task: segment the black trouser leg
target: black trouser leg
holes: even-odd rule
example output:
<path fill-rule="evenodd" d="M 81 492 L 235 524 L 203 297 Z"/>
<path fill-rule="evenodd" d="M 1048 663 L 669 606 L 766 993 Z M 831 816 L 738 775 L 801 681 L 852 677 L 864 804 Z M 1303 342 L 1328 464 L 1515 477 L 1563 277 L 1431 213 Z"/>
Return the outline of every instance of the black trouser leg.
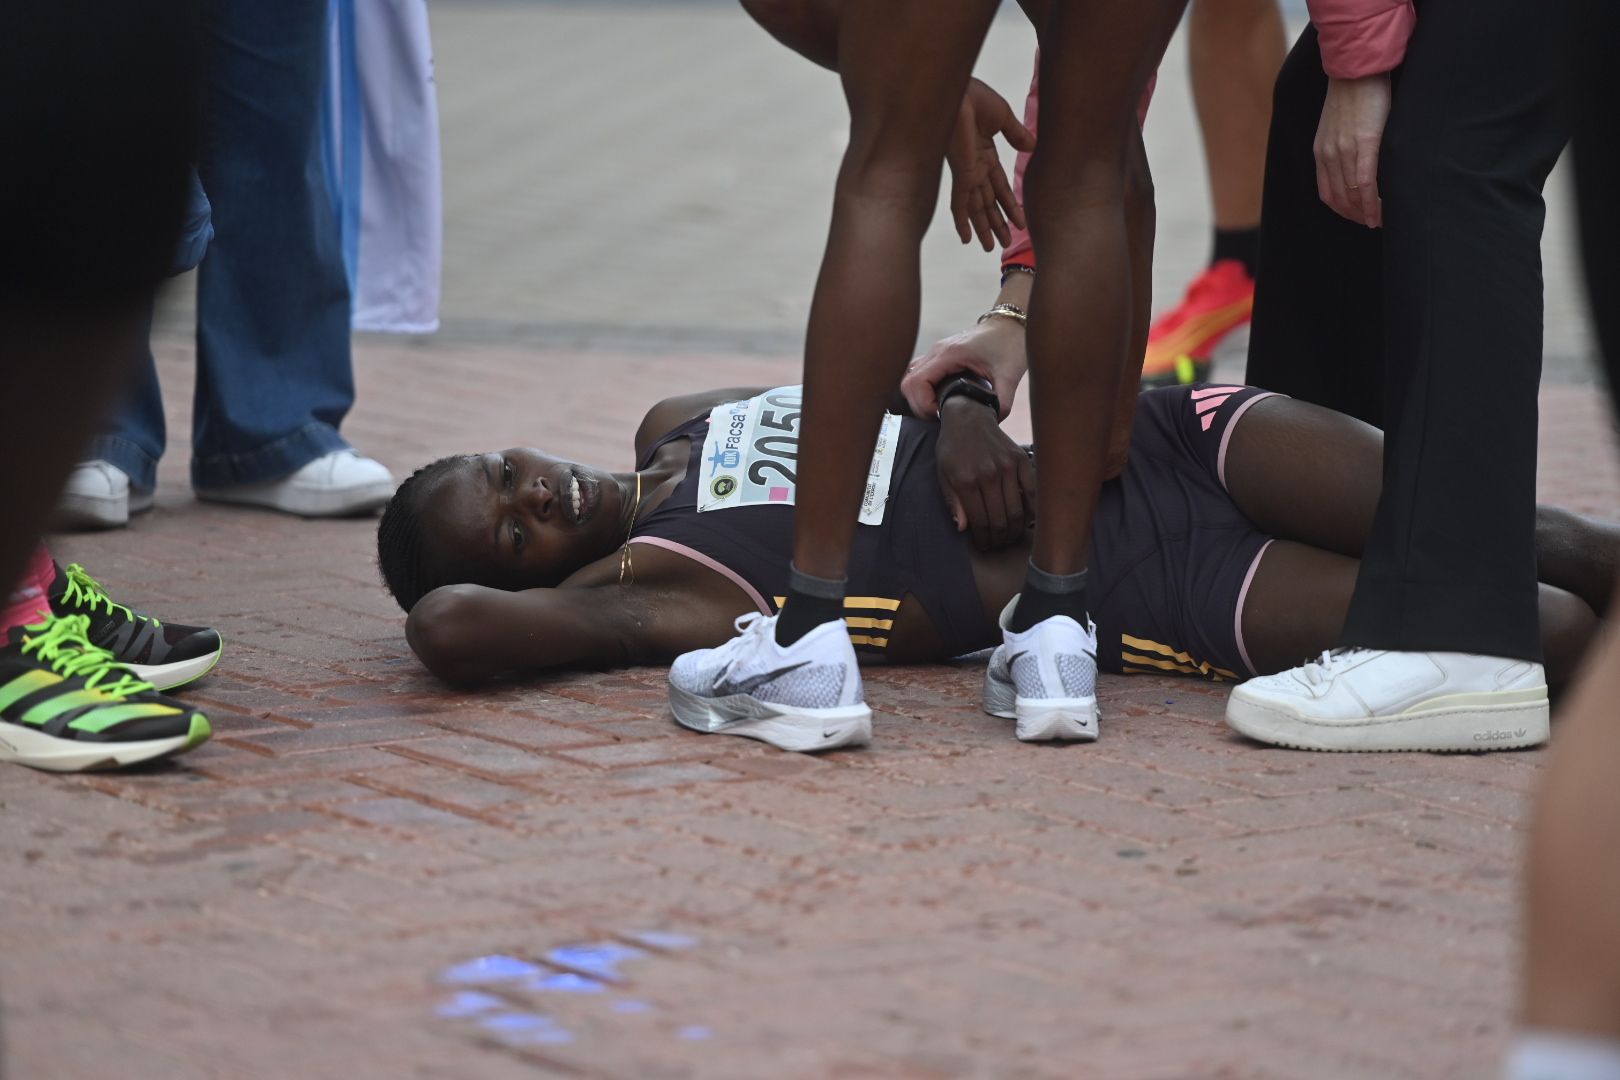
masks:
<path fill-rule="evenodd" d="M 1318 199 L 1312 146 L 1327 86 L 1315 29 L 1308 26 L 1286 59 L 1276 85 L 1266 158 L 1258 271 L 1246 382 L 1333 409 L 1381 426 L 1383 399 L 1380 233 L 1343 219 Z"/>
<path fill-rule="evenodd" d="M 1413 651 L 1455 651 L 1531 659 L 1541 658 L 1534 541 L 1537 428 L 1543 309 L 1540 242 L 1544 218 L 1542 187 L 1567 137 L 1559 86 L 1565 56 L 1561 0 L 1425 0 L 1395 87 L 1378 170 L 1384 217 L 1383 260 L 1386 384 L 1384 486 L 1342 639 L 1343 644 Z"/>

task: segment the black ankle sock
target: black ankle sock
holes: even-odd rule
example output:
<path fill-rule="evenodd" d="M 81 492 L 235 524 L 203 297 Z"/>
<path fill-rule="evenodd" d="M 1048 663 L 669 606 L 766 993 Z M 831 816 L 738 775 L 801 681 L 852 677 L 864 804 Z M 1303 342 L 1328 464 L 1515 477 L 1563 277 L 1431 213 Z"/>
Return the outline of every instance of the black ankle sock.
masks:
<path fill-rule="evenodd" d="M 1009 621 L 1008 629 L 1015 633 L 1025 632 L 1037 623 L 1054 616 L 1067 615 L 1085 627 L 1087 619 L 1086 571 L 1065 575 L 1052 574 L 1040 569 L 1031 561 L 1028 565 L 1025 584 Z"/>
<path fill-rule="evenodd" d="M 848 579 L 825 579 L 806 574 L 790 564 L 790 577 L 785 600 L 778 617 L 775 629 L 775 639 L 778 645 L 785 647 L 794 643 L 819 625 L 842 618 Z"/>
<path fill-rule="evenodd" d="M 1235 259 L 1243 264 L 1251 278 L 1256 276 L 1259 236 L 1259 227 L 1230 230 L 1215 228 L 1211 264 L 1226 259 Z"/>

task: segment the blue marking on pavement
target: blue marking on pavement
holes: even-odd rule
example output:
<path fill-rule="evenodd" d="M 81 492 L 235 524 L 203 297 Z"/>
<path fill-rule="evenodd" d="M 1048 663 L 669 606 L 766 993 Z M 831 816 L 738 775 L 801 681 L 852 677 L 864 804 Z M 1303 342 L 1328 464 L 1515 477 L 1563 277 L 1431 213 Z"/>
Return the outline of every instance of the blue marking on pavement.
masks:
<path fill-rule="evenodd" d="M 518 979 L 540 974 L 542 970 L 535 965 L 512 956 L 496 954 L 474 959 L 445 969 L 439 977 L 445 982 L 478 983 L 494 982 Z"/>
<path fill-rule="evenodd" d="M 504 1007 L 506 1003 L 501 998 L 475 991 L 461 991 L 439 1005 L 435 1011 L 439 1017 L 455 1019 L 470 1017 L 492 1009 Z"/>
<path fill-rule="evenodd" d="M 617 969 L 620 963 L 647 955 L 644 950 L 609 941 L 575 944 L 554 949 L 546 955 L 546 960 L 560 967 L 572 969 L 612 981 L 621 981 L 623 977 Z"/>
<path fill-rule="evenodd" d="M 593 994 L 606 992 L 608 988 L 606 984 L 596 979 L 570 972 L 534 976 L 524 981 L 521 985 L 523 989 L 542 992 L 557 992 Z"/>
<path fill-rule="evenodd" d="M 636 999 L 621 999 L 613 1003 L 612 1008 L 615 1012 L 627 1014 L 640 1014 L 652 1011 L 653 1007 L 649 1002 Z"/>
<path fill-rule="evenodd" d="M 698 1025 L 688 1025 L 679 1029 L 677 1035 L 680 1039 L 688 1041 L 703 1041 L 712 1037 L 712 1030 L 706 1026 Z"/>

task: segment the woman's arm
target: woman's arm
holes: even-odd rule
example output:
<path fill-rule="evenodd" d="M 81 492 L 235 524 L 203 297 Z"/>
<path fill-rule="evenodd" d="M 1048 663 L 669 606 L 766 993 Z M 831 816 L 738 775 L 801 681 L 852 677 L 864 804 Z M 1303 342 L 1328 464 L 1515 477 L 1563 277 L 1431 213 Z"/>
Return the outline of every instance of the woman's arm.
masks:
<path fill-rule="evenodd" d="M 721 642 L 731 633 L 731 612 L 699 589 L 680 585 L 626 588 L 613 585 L 579 588 L 537 588 L 514 593 L 465 583 L 435 589 L 413 607 L 406 624 L 407 641 L 426 667 L 441 678 L 456 683 L 476 682 L 523 672 L 577 668 L 605 668 L 666 661 L 684 651 Z"/>

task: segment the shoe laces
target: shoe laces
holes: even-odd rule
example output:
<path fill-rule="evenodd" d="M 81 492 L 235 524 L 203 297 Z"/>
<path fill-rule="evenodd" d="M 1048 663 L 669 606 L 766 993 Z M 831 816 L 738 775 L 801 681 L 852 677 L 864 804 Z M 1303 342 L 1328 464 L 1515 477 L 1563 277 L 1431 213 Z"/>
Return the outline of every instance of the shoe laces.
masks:
<path fill-rule="evenodd" d="M 1325 651 L 1316 659 L 1305 663 L 1302 668 L 1305 680 L 1313 685 L 1321 685 L 1332 680 L 1342 670 L 1365 650 L 1353 647 L 1342 647 Z"/>
<path fill-rule="evenodd" d="M 124 697 L 155 689 L 152 684 L 134 677 L 127 667 L 117 662 L 112 653 L 93 645 L 87 638 L 89 619 L 86 615 L 62 616 L 51 615 L 42 622 L 24 626 L 21 647 L 23 655 L 32 655 L 59 675 L 82 678 L 88 688 L 111 696 Z"/>
<path fill-rule="evenodd" d="M 125 605 L 117 604 L 107 595 L 103 586 L 78 563 L 71 563 L 64 570 L 68 580 L 64 596 L 67 602 L 76 606 L 88 607 L 92 612 L 103 606 L 108 616 L 120 611 L 130 621 L 149 621 L 154 625 L 161 625 L 160 621 L 154 618 L 138 616 Z"/>
<path fill-rule="evenodd" d="M 741 635 L 741 639 L 747 639 L 756 638 L 770 631 L 772 623 L 769 617 L 758 611 L 754 611 L 743 614 L 734 620 L 734 629 Z"/>

